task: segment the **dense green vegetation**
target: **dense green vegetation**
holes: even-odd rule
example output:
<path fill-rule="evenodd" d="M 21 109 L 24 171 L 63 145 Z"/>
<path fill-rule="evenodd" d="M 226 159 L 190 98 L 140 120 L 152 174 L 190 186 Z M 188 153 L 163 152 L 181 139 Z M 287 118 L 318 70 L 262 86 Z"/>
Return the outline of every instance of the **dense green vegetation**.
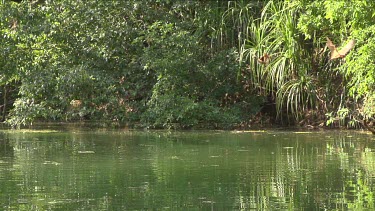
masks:
<path fill-rule="evenodd" d="M 375 3 L 371 0 L 290 0 L 184 1 L 165 0 L 145 1 L 134 0 L 122 1 L 113 0 L 83 1 L 59 0 L 29 1 L 1 1 L 0 80 L 2 120 L 14 126 L 26 125 L 36 121 L 63 121 L 94 120 L 107 121 L 152 128 L 189 128 L 193 127 L 218 128 L 244 127 L 267 124 L 366 127 L 372 131 L 375 114 L 375 60 L 372 56 L 375 50 Z M 327 36 L 338 46 L 344 45 L 351 39 L 356 40 L 356 45 L 345 58 L 329 60 L 329 49 L 325 47 Z M 257 60 L 264 54 L 271 55 L 264 63 Z"/>

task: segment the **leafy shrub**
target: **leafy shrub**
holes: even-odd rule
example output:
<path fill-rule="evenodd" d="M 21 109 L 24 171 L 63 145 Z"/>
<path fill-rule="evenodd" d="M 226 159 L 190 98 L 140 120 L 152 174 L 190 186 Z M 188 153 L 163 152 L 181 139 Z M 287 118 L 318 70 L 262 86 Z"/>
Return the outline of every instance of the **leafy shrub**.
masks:
<path fill-rule="evenodd" d="M 242 111 L 238 108 L 232 109 L 228 109 L 217 106 L 217 102 L 207 101 L 196 102 L 193 100 L 186 97 L 175 95 L 164 95 L 151 100 L 148 105 L 148 108 L 142 116 L 142 122 L 145 126 L 153 128 L 189 128 L 203 126 L 210 128 L 228 128 L 241 121 Z"/>

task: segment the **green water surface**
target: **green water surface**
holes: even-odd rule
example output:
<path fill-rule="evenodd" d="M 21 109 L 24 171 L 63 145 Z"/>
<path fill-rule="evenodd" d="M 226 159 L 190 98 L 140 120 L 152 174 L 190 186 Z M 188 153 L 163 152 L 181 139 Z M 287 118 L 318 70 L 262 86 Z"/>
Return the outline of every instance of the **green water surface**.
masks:
<path fill-rule="evenodd" d="M 321 132 L 303 133 L 275 131 L 223 132 L 154 132 L 85 130 L 61 131 L 10 131 L 2 130 L 0 136 L 0 210 L 362 210 L 375 210 L 375 139 L 372 135 L 355 132 Z"/>

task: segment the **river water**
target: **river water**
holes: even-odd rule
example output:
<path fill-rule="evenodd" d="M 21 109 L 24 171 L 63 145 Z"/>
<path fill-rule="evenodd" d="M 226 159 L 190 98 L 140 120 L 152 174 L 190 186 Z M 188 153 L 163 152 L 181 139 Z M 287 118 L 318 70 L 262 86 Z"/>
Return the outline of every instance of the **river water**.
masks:
<path fill-rule="evenodd" d="M 82 130 L 62 130 L 14 131 L 2 130 L 0 136 L 0 210 L 349 210 L 375 210 L 375 137 L 368 134 L 351 131 L 308 132 L 274 131 L 225 132 L 221 131 L 202 132 L 130 131 Z"/>

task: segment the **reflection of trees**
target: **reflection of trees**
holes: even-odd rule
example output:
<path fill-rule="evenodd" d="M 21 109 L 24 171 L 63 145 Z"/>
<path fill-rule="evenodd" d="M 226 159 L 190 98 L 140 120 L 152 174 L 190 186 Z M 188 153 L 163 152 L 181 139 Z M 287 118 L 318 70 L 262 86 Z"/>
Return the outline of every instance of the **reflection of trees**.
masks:
<path fill-rule="evenodd" d="M 361 165 L 363 160 L 372 159 L 370 154 L 365 151 L 370 143 L 365 140 L 369 137 L 357 135 L 359 137 L 345 136 L 346 135 L 335 137 L 331 140 L 326 142 L 326 150 L 321 155 L 323 158 L 320 163 L 321 168 L 317 169 L 316 175 L 325 175 L 323 176 L 317 176 L 317 180 L 313 180 L 311 186 L 316 187 L 313 192 L 313 196 L 320 209 L 364 209 L 374 209 L 373 192 L 373 177 L 369 176 L 369 172 L 373 172 L 370 165 Z"/>
<path fill-rule="evenodd" d="M 5 158 L 12 158 L 14 156 L 14 152 L 13 148 L 10 144 L 9 140 L 7 139 L 0 139 L 0 159 Z"/>
<path fill-rule="evenodd" d="M 0 199 L 0 204 L 10 204 L 14 210 L 26 210 L 37 209 L 44 210 L 53 209 L 74 210 L 78 208 L 84 210 L 101 207 L 107 207 L 110 211 L 112 206 L 132 199 L 132 197 L 124 197 L 135 183 L 144 184 L 144 178 L 138 178 L 132 175 L 147 175 L 150 168 L 137 168 L 132 158 L 142 154 L 142 150 L 137 147 L 132 137 L 102 133 L 89 133 L 82 132 L 78 133 L 13 133 L 8 135 L 15 150 L 15 156 L 12 174 L 5 181 L 14 181 L 13 189 L 11 184 L 2 185 L 3 193 L 9 193 Z M 81 154 L 77 151 L 85 151 L 92 150 L 94 154 Z M 142 195 L 134 197 L 142 201 Z M 15 195 L 9 195 L 11 188 Z"/>
<path fill-rule="evenodd" d="M 181 142 L 173 142 L 172 150 L 160 149 L 153 159 L 153 165 L 160 184 L 173 184 L 186 188 L 185 184 L 189 184 L 187 192 L 191 189 L 198 189 L 202 194 L 205 188 L 216 187 L 221 191 L 206 193 L 201 197 L 190 199 L 182 198 L 192 204 L 202 204 L 199 198 L 209 202 L 213 202 L 216 209 L 224 208 L 221 203 L 225 204 L 231 203 L 235 209 L 294 209 L 298 208 L 309 209 L 345 209 L 345 207 L 363 208 L 372 208 L 372 176 L 364 173 L 357 173 L 363 171 L 359 163 L 361 157 L 366 156 L 370 164 L 364 172 L 375 172 L 370 169 L 374 166 L 371 152 L 365 147 L 368 143 L 356 139 L 367 137 L 352 137 L 345 135 L 338 135 L 322 138 L 322 134 L 312 135 L 306 135 L 300 134 L 293 136 L 289 134 L 285 135 L 285 141 L 280 141 L 284 135 L 279 133 L 276 138 L 260 137 L 262 144 L 256 144 L 252 147 L 253 142 L 237 141 L 229 147 L 225 147 L 226 142 L 217 140 L 204 142 L 203 136 L 201 146 L 188 144 L 188 147 Z M 212 175 L 211 180 L 202 180 L 203 175 Z M 232 198 L 221 198 L 221 195 L 236 196 Z M 208 145 L 205 151 L 201 151 L 202 145 Z M 186 146 L 191 153 L 184 155 L 185 150 Z M 201 174 L 192 174 L 193 170 Z M 214 168 L 206 168 L 210 166 Z"/>
<path fill-rule="evenodd" d="M 373 182 L 375 166 L 374 143 L 363 140 L 367 137 L 349 137 L 342 135 L 322 138 L 323 134 L 301 134 L 281 133 L 270 134 L 190 133 L 141 133 L 81 132 L 77 131 L 73 133 L 20 133 L 8 134 L 6 148 L 14 149 L 12 163 L 4 164 L 0 163 L 0 178 L 7 177 L 0 181 L 0 203 L 12 205 L 12 209 L 26 209 L 34 207 L 40 209 L 66 209 L 70 210 L 99 208 L 103 210 L 124 209 L 177 209 L 181 208 L 225 210 L 232 209 L 283 210 L 304 209 L 308 210 L 327 209 L 344 209 L 348 207 L 356 209 L 373 207 Z M 95 151 L 91 154 L 78 153 L 79 151 Z M 6 168 L 13 169 L 3 176 Z M 11 195 L 9 188 L 13 190 Z"/>
<path fill-rule="evenodd" d="M 5 134 L 0 133 L 0 204 L 2 209 L 10 205 L 9 198 L 15 195 L 15 193 L 14 192 L 10 192 L 7 190 L 13 190 L 17 189 L 17 181 L 9 179 L 13 177 L 13 173 L 12 169 L 14 164 L 13 163 L 14 151 L 12 146 L 8 138 L 3 135 Z"/>

